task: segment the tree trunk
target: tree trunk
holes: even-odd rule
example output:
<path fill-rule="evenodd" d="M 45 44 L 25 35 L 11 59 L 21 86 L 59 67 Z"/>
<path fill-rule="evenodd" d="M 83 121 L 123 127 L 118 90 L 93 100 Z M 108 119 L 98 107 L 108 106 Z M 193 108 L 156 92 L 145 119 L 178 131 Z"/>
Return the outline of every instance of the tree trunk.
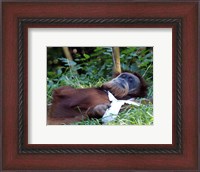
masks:
<path fill-rule="evenodd" d="M 69 60 L 73 60 L 73 59 L 70 52 L 68 47 L 63 47 L 63 51 L 65 55 L 65 57 Z"/>
<path fill-rule="evenodd" d="M 119 74 L 120 72 L 121 74 L 121 70 L 120 55 L 120 48 L 118 47 L 112 47 L 113 61 L 114 64 L 113 69 L 113 76 L 115 76 Z"/>

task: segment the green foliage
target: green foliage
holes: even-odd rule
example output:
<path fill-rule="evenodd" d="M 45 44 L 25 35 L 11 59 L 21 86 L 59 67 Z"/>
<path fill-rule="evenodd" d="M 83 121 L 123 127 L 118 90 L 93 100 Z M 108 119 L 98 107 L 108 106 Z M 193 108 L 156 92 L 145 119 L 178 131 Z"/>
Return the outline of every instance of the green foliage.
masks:
<path fill-rule="evenodd" d="M 120 112 L 116 119 L 104 125 L 152 125 L 153 123 L 153 105 L 150 103 L 149 103 L 146 105 L 141 104 L 139 107 L 132 105 L 125 105 L 121 111 Z M 102 125 L 101 119 L 88 119 L 83 121 L 74 123 L 70 125 Z"/>
<path fill-rule="evenodd" d="M 96 47 L 98 48 L 95 48 L 92 54 L 83 54 L 83 56 L 82 58 L 78 58 L 81 56 L 79 56 L 74 59 L 77 63 L 81 61 L 81 62 L 85 62 L 83 63 L 78 63 L 81 65 L 82 73 L 90 78 L 98 79 L 99 77 L 110 78 L 112 75 L 112 69 L 113 65 L 112 60 L 112 49 L 110 48 Z"/>
<path fill-rule="evenodd" d="M 132 71 L 137 72 L 143 76 L 146 81 L 150 84 L 152 84 L 153 76 L 153 48 L 151 47 L 144 47 L 140 48 L 136 47 L 130 47 L 126 48 L 120 48 L 122 49 L 121 54 L 121 61 L 122 71 Z"/>
<path fill-rule="evenodd" d="M 47 69 L 49 78 L 55 77 L 55 75 L 60 75 L 61 73 L 78 71 L 79 74 L 83 74 L 91 78 L 91 77 L 97 79 L 100 77 L 109 78 L 112 76 L 113 61 L 112 60 L 112 47 L 82 47 L 80 52 L 77 52 L 77 48 L 69 48 L 73 50 L 72 52 L 73 62 L 65 58 L 61 48 L 59 47 L 54 48 L 50 46 L 47 50 L 48 65 Z M 121 63 L 122 71 L 128 71 L 137 72 L 141 74 L 145 79 L 148 83 L 152 84 L 153 76 L 153 47 L 120 47 L 120 55 L 121 53 L 120 59 Z"/>
<path fill-rule="evenodd" d="M 115 120 L 108 123 L 107 125 L 149 125 L 153 124 L 153 108 L 152 104 L 148 103 L 150 104 L 145 105 L 141 104 L 139 107 L 131 105 L 126 106 L 119 114 Z"/>

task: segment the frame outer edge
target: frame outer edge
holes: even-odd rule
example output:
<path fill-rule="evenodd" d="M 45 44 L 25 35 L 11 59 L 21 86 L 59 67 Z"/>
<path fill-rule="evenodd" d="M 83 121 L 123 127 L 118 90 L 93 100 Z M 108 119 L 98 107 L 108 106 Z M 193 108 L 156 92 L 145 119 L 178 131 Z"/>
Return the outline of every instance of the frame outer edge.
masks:
<path fill-rule="evenodd" d="M 3 94 L 2 87 L 2 75 L 3 77 L 2 70 L 3 72 L 2 68 L 3 64 L 2 66 L 3 57 L 2 46 L 3 46 L 2 42 L 4 41 L 2 41 L 3 37 L 2 39 L 3 33 L 2 35 L 3 30 L 2 27 L 3 29 L 2 10 L 2 1 L 0 0 L 0 12 L 1 10 L 0 17 L 0 39 L 1 37 L 0 42 L 0 127 L 1 125 L 0 134 L 0 169 L 1 171 L 3 167 L 2 163 L 3 157 L 2 149 L 3 151 L 2 146 L 2 136 L 3 138 L 2 133 L 2 117 L 3 113 L 1 112 L 3 111 L 2 108 L 3 110 L 2 106 L 3 108 L 2 95 L 3 97 L 2 92 Z"/>
<path fill-rule="evenodd" d="M 200 44 L 200 0 L 198 3 L 198 48 L 199 46 L 198 51 L 198 170 L 200 170 L 200 46 L 199 48 Z"/>
<path fill-rule="evenodd" d="M 3 72 L 2 74 L 3 68 L 2 64 L 3 58 L 3 54 L 2 45 L 3 47 L 2 40 L 2 34 L 3 28 L 2 30 L 2 25 L 0 27 L 0 64 L 0 126 L 2 126 L 2 117 L 3 113 L 2 108 L 2 99 L 3 87 L 2 85 L 3 81 Z M 198 48 L 198 85 L 198 107 L 197 112 L 198 110 L 198 160 L 200 160 L 200 48 Z M 0 172 L 2 169 L 2 130 L 0 130 L 0 167 Z M 198 23 L 198 45 L 200 45 L 200 22 L 199 20 Z M 200 20 L 200 2 L 198 2 L 198 19 Z M 0 12 L 2 9 L 2 1 L 4 1 L 5 0 L 0 0 Z M 0 13 L 0 24 L 2 24 L 2 17 L 2 13 Z M 199 169 L 200 171 L 200 161 L 198 161 L 198 170 L 196 171 L 195 169 L 195 172 L 197 172 Z M 27 0 L 27 2 L 31 2 L 33 0 Z M 44 0 L 35 0 L 38 1 L 46 1 Z M 48 170 L 44 170 L 44 172 L 50 171 Z M 190 3 L 190 0 L 185 0 L 186 2 L 189 1 Z M 157 0 L 160 1 L 166 1 L 164 0 Z M 24 2 L 26 1 L 24 0 L 20 0 Z M 18 0 L 12 0 L 15 1 L 20 1 Z M 86 171 L 88 170 L 84 170 L 82 171 Z M 194 1 L 197 2 L 198 0 Z M 54 1 L 52 0 L 51 0 L 49 1 Z M 168 1 L 173 1 L 171 0 L 170 0 Z M 90 170 L 89 170 L 87 171 L 92 171 Z M 160 170 L 158 171 L 163 171 L 161 170 Z M 93 0 L 95 1 L 97 0 Z M 175 2 L 177 2 L 176 0 Z M 30 171 L 32 171 L 31 169 Z M 55 171 L 57 171 L 56 169 Z M 67 169 L 66 171 L 68 171 Z M 116 171 L 118 171 L 117 169 Z M 143 171 L 142 169 L 141 171 Z M 152 171 L 154 171 L 153 169 Z"/>

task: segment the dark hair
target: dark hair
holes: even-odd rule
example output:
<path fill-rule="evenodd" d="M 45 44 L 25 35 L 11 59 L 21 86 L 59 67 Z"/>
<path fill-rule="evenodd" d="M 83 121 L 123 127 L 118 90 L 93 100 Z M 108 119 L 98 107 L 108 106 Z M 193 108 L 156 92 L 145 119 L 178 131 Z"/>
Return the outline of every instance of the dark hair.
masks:
<path fill-rule="evenodd" d="M 138 92 L 136 96 L 139 97 L 145 97 L 147 94 L 147 90 L 148 86 L 143 77 L 139 74 L 135 72 L 131 73 L 138 77 L 141 83 L 140 88 L 139 94 Z"/>
<path fill-rule="evenodd" d="M 144 79 L 139 73 L 135 72 L 127 71 L 122 71 L 124 72 L 114 74 L 113 78 L 117 77 L 118 76 L 122 73 L 127 72 L 125 73 L 130 73 L 138 77 L 141 83 L 140 87 L 140 91 L 137 93 L 135 93 L 131 96 L 136 97 L 145 97 L 147 94 L 147 90 L 148 86 L 145 80 Z"/>

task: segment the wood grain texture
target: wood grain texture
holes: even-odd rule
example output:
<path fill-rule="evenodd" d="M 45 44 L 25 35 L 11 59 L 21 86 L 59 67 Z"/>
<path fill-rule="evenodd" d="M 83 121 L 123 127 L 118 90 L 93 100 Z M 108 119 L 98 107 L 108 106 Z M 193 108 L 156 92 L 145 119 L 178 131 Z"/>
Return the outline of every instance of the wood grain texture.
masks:
<path fill-rule="evenodd" d="M 2 47 L 3 49 L 2 44 L 2 39 L 0 39 L 0 96 L 1 94 L 0 99 L 0 129 L 1 127 L 0 132 L 0 156 L 1 154 L 0 158 L 0 162 L 2 162 L 2 111 L 3 107 L 2 102 L 2 92 L 3 94 L 2 87 L 2 75 L 3 77 L 2 70 Z M 2 38 L 2 25 L 0 27 L 0 38 Z M 2 14 L 0 14 L 0 23 L 2 24 Z M 2 11 L 2 3 L 0 3 L 0 11 Z M 0 163 L 0 169 L 2 169 L 2 163 Z"/>
<path fill-rule="evenodd" d="M 198 107 L 197 100 L 197 75 L 198 71 L 197 46 L 197 3 L 107 3 L 83 3 L 3 3 L 3 77 L 3 137 L 3 169 L 12 170 L 22 169 L 26 170 L 30 169 L 35 170 L 67 170 L 121 170 L 143 170 L 147 169 L 168 170 L 197 170 L 198 161 L 197 156 L 198 144 L 197 140 L 198 136 L 197 127 L 197 111 Z M 183 123 L 183 150 L 182 154 L 150 154 L 146 155 L 142 154 L 83 154 L 79 155 L 75 154 L 18 154 L 18 65 L 18 18 L 60 18 L 64 17 L 73 18 L 90 18 L 91 16 L 94 18 L 182 18 L 183 31 L 182 74 L 183 79 L 182 82 L 182 101 L 183 107 L 182 111 Z M 28 76 L 26 72 L 25 79 L 25 83 Z M 27 65 L 27 61 L 25 61 L 25 66 Z M 43 145 L 44 148 L 49 145 Z M 92 26 L 97 28 L 97 25 Z M 27 55 L 27 50 L 24 51 Z M 28 92 L 26 87 L 25 92 Z M 122 25 L 118 27 L 124 27 Z"/>
<path fill-rule="evenodd" d="M 198 49 L 198 160 L 200 160 L 200 49 L 199 47 Z M 199 46 L 200 44 L 200 22 L 198 22 L 198 48 Z M 200 1 L 198 4 L 198 21 L 200 18 Z M 200 170 L 200 161 L 198 161 L 198 166 Z"/>

